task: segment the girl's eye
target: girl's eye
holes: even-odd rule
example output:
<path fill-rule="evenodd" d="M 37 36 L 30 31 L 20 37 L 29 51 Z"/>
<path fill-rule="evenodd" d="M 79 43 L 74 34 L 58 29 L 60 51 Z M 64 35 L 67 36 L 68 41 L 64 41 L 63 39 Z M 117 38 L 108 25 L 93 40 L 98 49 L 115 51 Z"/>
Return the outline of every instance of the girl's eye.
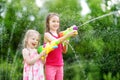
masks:
<path fill-rule="evenodd" d="M 56 21 L 51 21 L 54 22 Z"/>
<path fill-rule="evenodd" d="M 35 38 L 32 39 L 35 40 Z"/>

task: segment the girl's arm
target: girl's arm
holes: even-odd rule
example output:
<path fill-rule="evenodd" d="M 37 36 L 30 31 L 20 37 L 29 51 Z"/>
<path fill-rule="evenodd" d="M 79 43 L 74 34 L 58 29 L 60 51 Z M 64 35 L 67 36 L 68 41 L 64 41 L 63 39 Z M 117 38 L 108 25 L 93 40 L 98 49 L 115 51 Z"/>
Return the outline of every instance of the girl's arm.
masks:
<path fill-rule="evenodd" d="M 30 53 L 27 49 L 23 49 L 22 51 L 23 57 L 27 64 L 32 65 L 38 60 L 46 53 L 43 51 L 39 54 L 37 55 L 39 56 L 37 56 L 32 59 L 31 59 L 29 55 L 30 55 Z"/>
<path fill-rule="evenodd" d="M 63 47 L 63 52 L 65 55 L 68 49 L 69 40 L 65 40 L 63 44 L 62 43 Z"/>
<path fill-rule="evenodd" d="M 72 36 L 75 36 L 76 34 L 76 30 L 73 30 L 73 31 L 59 38 L 58 40 L 61 42 L 65 41 L 66 39 Z M 55 38 L 49 33 L 45 33 L 44 38 L 45 43 L 50 42 L 56 39 L 57 38 Z"/>
<path fill-rule="evenodd" d="M 50 42 L 56 39 L 56 38 L 53 37 L 50 33 L 46 32 L 44 36 L 44 41 L 45 43 Z"/>
<path fill-rule="evenodd" d="M 58 39 L 60 42 L 64 42 L 64 40 L 66 44 L 64 45 L 63 46 L 63 53 L 66 53 L 68 49 L 68 45 L 69 41 L 65 40 L 68 38 L 72 36 L 75 36 L 76 35 L 76 31 L 75 30 L 71 32 L 66 35 L 63 36 Z M 50 42 L 56 39 L 57 38 L 54 38 L 51 34 L 47 32 L 48 33 L 45 33 L 44 37 L 44 41 L 45 43 Z"/>

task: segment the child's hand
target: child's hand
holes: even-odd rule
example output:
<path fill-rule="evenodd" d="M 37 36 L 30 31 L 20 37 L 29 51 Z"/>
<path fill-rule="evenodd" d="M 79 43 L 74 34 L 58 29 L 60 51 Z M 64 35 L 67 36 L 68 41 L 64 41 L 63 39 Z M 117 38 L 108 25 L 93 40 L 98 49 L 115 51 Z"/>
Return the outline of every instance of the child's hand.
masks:
<path fill-rule="evenodd" d="M 74 36 L 76 36 L 78 34 L 77 30 L 74 30 L 69 33 L 68 34 L 69 37 Z"/>
<path fill-rule="evenodd" d="M 69 40 L 65 40 L 63 43 L 63 50 L 62 50 L 65 55 L 68 49 Z"/>
<path fill-rule="evenodd" d="M 63 43 L 63 45 L 68 45 L 69 44 L 69 40 L 65 40 Z"/>
<path fill-rule="evenodd" d="M 41 57 L 40 58 L 43 64 L 47 61 L 46 60 L 47 55 L 45 50 L 43 50 L 40 54 Z"/>
<path fill-rule="evenodd" d="M 40 54 L 41 57 L 45 57 L 47 55 L 45 50 L 43 50 Z"/>

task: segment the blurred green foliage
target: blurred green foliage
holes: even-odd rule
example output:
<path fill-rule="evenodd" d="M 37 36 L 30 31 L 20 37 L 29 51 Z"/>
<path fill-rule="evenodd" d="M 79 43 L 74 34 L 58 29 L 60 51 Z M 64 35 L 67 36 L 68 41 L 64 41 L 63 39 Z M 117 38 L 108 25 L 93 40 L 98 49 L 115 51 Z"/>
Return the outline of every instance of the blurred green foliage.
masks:
<path fill-rule="evenodd" d="M 64 64 L 65 62 L 64 71 L 64 80 L 119 80 L 120 78 L 120 46 L 119 48 L 120 42 L 120 14 L 116 13 L 111 13 L 113 12 L 120 9 L 120 6 L 117 4 L 113 6 L 112 6 L 110 10 L 102 11 L 101 4 L 103 3 L 107 6 L 108 6 L 107 1 L 103 2 L 103 0 L 86 0 L 87 3 L 91 11 L 92 12 L 86 15 L 87 16 L 82 16 L 80 13 L 82 9 L 81 4 L 79 4 L 79 0 L 45 0 L 44 6 L 39 8 L 35 3 L 35 0 L 11 0 L 5 1 L 7 0 L 1 0 L 0 3 L 0 80 L 22 80 L 22 73 L 23 65 L 22 63 L 23 59 L 21 53 L 23 37 L 27 29 L 34 29 L 38 30 L 41 34 L 42 38 L 40 42 L 42 43 L 43 41 L 43 37 L 45 26 L 45 18 L 48 13 L 53 12 L 58 13 L 60 16 L 60 29 L 63 30 L 75 24 L 79 27 L 78 33 L 79 33 L 75 38 L 71 38 L 69 47 L 68 51 L 66 55 L 64 55 Z"/>

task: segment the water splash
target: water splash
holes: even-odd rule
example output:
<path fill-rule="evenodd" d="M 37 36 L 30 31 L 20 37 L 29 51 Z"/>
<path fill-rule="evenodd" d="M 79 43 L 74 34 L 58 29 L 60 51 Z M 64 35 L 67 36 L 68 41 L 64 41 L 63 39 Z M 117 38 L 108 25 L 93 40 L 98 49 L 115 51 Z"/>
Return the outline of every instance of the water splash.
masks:
<path fill-rule="evenodd" d="M 81 71 L 85 79 L 86 77 L 85 71 L 82 67 L 82 65 L 80 61 L 79 56 L 76 55 L 76 52 L 70 43 L 68 43 L 68 45 L 72 50 L 75 56 L 75 58 L 78 64 L 69 66 L 68 68 L 68 66 L 64 69 L 66 70 L 77 67 L 79 67 L 83 70 Z"/>
<path fill-rule="evenodd" d="M 119 14 L 119 11 L 114 11 L 109 13 L 108 13 L 101 16 L 99 16 L 90 20 L 88 20 L 88 21 L 84 23 L 77 27 L 79 27 L 85 25 L 89 23 L 98 19 L 106 17 L 112 15 Z"/>
<path fill-rule="evenodd" d="M 86 76 L 85 71 L 83 67 L 79 58 L 80 57 L 76 55 L 76 52 L 70 43 L 68 44 L 69 46 L 72 50 L 75 56 L 75 58 L 78 64 L 65 67 L 65 70 L 72 69 L 70 68 L 80 67 L 81 69 L 81 71 L 85 79 L 88 80 L 87 75 Z M 89 20 L 81 25 L 77 27 L 79 27 L 85 25 L 93 21 L 106 17 L 112 15 L 118 14 L 118 11 L 114 11 L 109 13 L 108 13 L 101 16 L 99 16 L 93 19 Z"/>
<path fill-rule="evenodd" d="M 79 61 L 77 54 L 76 56 L 76 52 L 70 43 L 68 43 L 68 44 L 72 50 L 74 54 L 76 59 L 80 66 L 80 59 Z"/>

